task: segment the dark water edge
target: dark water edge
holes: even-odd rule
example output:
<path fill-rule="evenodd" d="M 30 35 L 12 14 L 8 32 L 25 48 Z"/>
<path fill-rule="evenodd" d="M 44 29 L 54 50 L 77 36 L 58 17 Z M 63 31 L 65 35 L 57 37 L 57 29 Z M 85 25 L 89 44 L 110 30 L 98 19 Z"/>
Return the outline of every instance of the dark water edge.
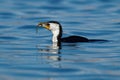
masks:
<path fill-rule="evenodd" d="M 120 38 L 120 17 L 119 13 L 120 13 L 119 5 L 120 1 L 118 0 L 89 0 L 91 1 L 85 0 L 71 0 L 67 1 L 63 0 L 55 1 L 57 0 L 43 0 L 45 1 L 37 0 L 1 0 L 0 3 L 1 7 L 0 8 L 0 80 L 57 80 L 74 80 L 72 79 L 79 80 L 119 80 L 120 76 L 120 46 L 119 42 Z M 64 31 L 63 37 L 71 35 L 77 35 L 84 36 L 91 39 L 104 39 L 109 41 L 102 43 L 97 42 L 93 43 L 62 43 L 62 50 L 55 50 L 51 48 L 52 44 L 51 39 L 52 34 L 48 31 L 40 27 L 38 34 L 36 34 L 36 25 L 40 22 L 45 21 L 49 21 L 54 20 L 58 21 L 62 24 Z"/>

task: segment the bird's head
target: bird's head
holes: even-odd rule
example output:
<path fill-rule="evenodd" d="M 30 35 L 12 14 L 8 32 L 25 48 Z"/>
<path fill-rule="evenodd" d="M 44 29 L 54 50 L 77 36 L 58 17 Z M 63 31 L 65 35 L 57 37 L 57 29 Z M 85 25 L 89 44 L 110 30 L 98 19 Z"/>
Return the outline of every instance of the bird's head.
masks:
<path fill-rule="evenodd" d="M 52 39 L 53 43 L 57 43 L 58 46 L 62 45 L 61 44 L 61 40 L 60 42 L 62 35 L 62 27 L 60 23 L 56 21 L 49 21 L 47 22 L 42 22 L 38 23 L 38 27 L 42 27 L 46 29 L 51 31 L 53 34 L 53 35 Z"/>
<path fill-rule="evenodd" d="M 51 31 L 53 33 L 53 37 L 52 41 L 55 42 L 57 42 L 61 39 L 62 35 L 62 27 L 60 23 L 56 21 L 49 21 L 47 22 L 42 22 L 38 23 L 38 27 L 42 27 L 46 29 Z"/>
<path fill-rule="evenodd" d="M 61 26 L 59 22 L 55 21 L 50 21 L 46 22 L 42 22 L 38 23 L 38 27 L 42 27 L 48 30 L 53 31 L 57 31 L 61 29 Z"/>

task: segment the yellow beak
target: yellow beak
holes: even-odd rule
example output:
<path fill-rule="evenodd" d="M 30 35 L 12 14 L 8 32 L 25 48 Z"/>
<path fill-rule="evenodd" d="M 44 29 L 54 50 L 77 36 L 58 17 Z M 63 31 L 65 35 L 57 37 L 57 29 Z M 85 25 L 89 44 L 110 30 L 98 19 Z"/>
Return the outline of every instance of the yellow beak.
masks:
<path fill-rule="evenodd" d="M 40 22 L 38 25 L 39 27 L 43 27 L 49 30 L 50 30 L 50 25 L 48 23 L 44 22 Z"/>

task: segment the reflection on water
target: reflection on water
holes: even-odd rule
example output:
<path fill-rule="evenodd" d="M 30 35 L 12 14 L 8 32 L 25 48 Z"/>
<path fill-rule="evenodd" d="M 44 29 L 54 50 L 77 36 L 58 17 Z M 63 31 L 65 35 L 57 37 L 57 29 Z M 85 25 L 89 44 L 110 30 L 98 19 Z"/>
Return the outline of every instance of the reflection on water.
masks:
<path fill-rule="evenodd" d="M 43 48 L 43 49 L 38 46 L 37 47 L 40 53 L 48 53 L 48 56 L 44 56 L 48 59 L 55 60 L 56 61 L 60 61 L 61 59 L 60 60 L 60 55 L 58 54 L 62 53 L 60 51 L 60 47 L 59 49 L 60 45 L 59 47 L 57 43 L 53 43 L 52 46 L 47 47 Z"/>
<path fill-rule="evenodd" d="M 79 80 L 120 80 L 120 66 L 119 62 L 120 58 L 120 43 L 119 45 L 120 37 L 120 14 L 119 16 L 120 10 L 120 0 L 64 0 L 60 0 L 56 2 L 56 0 L 42 0 L 44 1 L 38 0 L 1 0 L 0 3 L 1 7 L 0 8 L 0 80 L 74 80 L 72 79 Z M 52 20 L 59 21 L 63 26 L 64 33 L 63 36 L 64 37 L 71 35 L 75 35 L 84 36 L 90 39 L 101 39 L 110 40 L 109 42 L 99 43 L 98 42 L 92 43 L 81 43 L 69 44 L 65 43 L 61 44 L 61 48 L 55 44 L 52 44 L 51 41 L 52 33 L 44 29 L 39 29 L 40 31 L 36 35 L 36 26 L 38 22 L 50 21 Z"/>

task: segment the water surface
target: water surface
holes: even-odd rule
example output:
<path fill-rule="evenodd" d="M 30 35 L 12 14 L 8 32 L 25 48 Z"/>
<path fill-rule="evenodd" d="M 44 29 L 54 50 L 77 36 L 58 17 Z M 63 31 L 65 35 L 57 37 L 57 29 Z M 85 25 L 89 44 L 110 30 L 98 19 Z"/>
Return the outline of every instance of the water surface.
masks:
<path fill-rule="evenodd" d="M 120 38 L 120 4 L 120 0 L 57 0 L 59 1 L 53 0 L 43 0 L 45 1 L 37 0 L 1 0 L 0 5 L 1 5 L 0 10 L 0 80 L 45 80 L 49 79 L 54 80 L 74 80 L 72 79 L 79 80 L 119 80 L 120 76 L 120 46 L 119 42 Z M 36 35 L 36 26 L 38 22 L 45 21 L 49 21 L 52 20 L 58 21 L 62 24 L 64 31 L 64 36 L 72 35 L 76 35 L 85 36 L 91 39 L 102 39 L 109 40 L 109 42 L 99 43 L 100 42 L 92 43 L 76 43 L 70 44 L 64 43 L 61 50 L 55 50 L 51 49 L 52 44 L 51 39 L 52 34 L 48 31 L 44 29 L 39 29 L 39 33 Z"/>

